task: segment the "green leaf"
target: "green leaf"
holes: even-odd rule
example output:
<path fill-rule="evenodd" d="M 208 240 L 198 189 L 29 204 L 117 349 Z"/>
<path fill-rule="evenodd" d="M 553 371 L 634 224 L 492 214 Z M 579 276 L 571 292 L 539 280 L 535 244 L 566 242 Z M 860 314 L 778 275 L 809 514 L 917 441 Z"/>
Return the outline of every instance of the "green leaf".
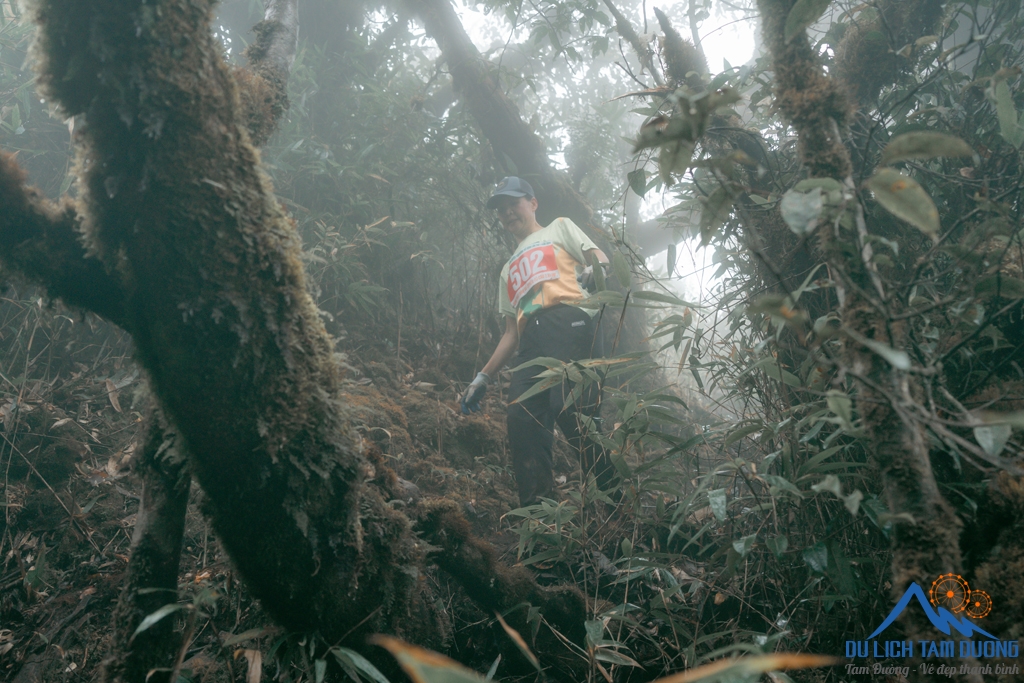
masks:
<path fill-rule="evenodd" d="M 1024 281 L 997 273 L 993 275 L 980 278 L 975 285 L 975 292 L 979 295 L 984 296 L 988 295 L 995 296 L 999 296 L 1008 299 L 1015 299 L 1024 298 Z"/>
<path fill-rule="evenodd" d="M 829 666 L 838 664 L 840 660 L 826 656 L 788 653 L 775 653 L 771 654 L 737 658 L 728 657 L 694 668 L 659 679 L 655 683 L 728 683 L 736 683 L 743 681 L 761 680 L 760 674 L 772 671 Z M 721 634 L 713 634 L 716 638 Z"/>
<path fill-rule="evenodd" d="M 322 683 L 325 677 L 327 666 L 327 661 L 324 659 L 317 659 L 314 661 L 315 677 L 315 683 Z"/>
<path fill-rule="evenodd" d="M 688 302 L 672 295 L 660 292 L 644 291 L 635 291 L 630 295 L 634 299 L 660 302 L 678 306 L 682 306 L 694 308 L 701 308 L 701 306 Z"/>
<path fill-rule="evenodd" d="M 676 259 L 676 243 L 672 243 L 668 245 L 667 250 L 666 264 L 668 277 L 672 277 L 675 269 Z"/>
<path fill-rule="evenodd" d="M 1014 429 L 1024 429 L 1024 411 L 1007 412 L 987 411 L 983 411 L 978 414 L 979 419 L 987 425 L 1007 425 Z"/>
<path fill-rule="evenodd" d="M 225 639 L 223 643 L 223 647 L 228 647 L 260 637 L 272 632 L 272 630 L 261 628 L 254 629 L 250 629 L 240 634 L 233 635 Z"/>
<path fill-rule="evenodd" d="M 734 199 L 727 189 L 720 186 L 708 196 L 700 199 L 703 205 L 700 220 L 700 229 L 703 243 L 707 243 L 712 233 L 728 218 Z"/>
<path fill-rule="evenodd" d="M 801 381 L 797 376 L 790 372 L 779 367 L 776 359 L 770 357 L 762 367 L 763 371 L 770 377 L 787 385 L 793 387 L 797 387 L 801 386 Z"/>
<path fill-rule="evenodd" d="M 997 114 L 1002 136 L 1015 147 L 1019 148 L 1024 141 L 1024 129 L 1019 125 L 1018 114 L 1015 108 L 1012 94 L 1006 81 L 1002 79 L 994 88 Z"/>
<path fill-rule="evenodd" d="M 763 424 L 758 422 L 734 431 L 726 438 L 723 445 L 727 447 L 749 435 L 764 429 Z"/>
<path fill-rule="evenodd" d="M 497 617 L 500 624 L 510 638 L 523 655 L 534 667 L 539 673 L 541 670 L 540 663 L 536 656 L 530 649 L 528 645 L 519 632 L 507 624 L 499 613 Z"/>
<path fill-rule="evenodd" d="M 687 140 L 676 140 L 662 146 L 659 156 L 659 172 L 662 180 L 667 184 L 672 183 L 672 173 L 683 173 L 689 166 L 696 144 Z"/>
<path fill-rule="evenodd" d="M 173 613 L 186 608 L 183 604 L 171 603 L 163 606 L 145 617 L 133 634 L 132 638 L 141 633 L 147 630 L 167 616 Z"/>
<path fill-rule="evenodd" d="M 823 190 L 825 193 L 834 192 L 842 192 L 844 187 L 841 183 L 834 179 L 830 178 L 809 178 L 800 181 L 792 188 L 794 192 L 805 193 L 815 189 Z"/>
<path fill-rule="evenodd" d="M 838 416 L 844 428 L 848 430 L 852 430 L 852 402 L 849 397 L 845 394 L 836 390 L 831 390 L 826 394 L 826 399 L 828 407 L 834 414 Z"/>
<path fill-rule="evenodd" d="M 724 522 L 727 518 L 727 507 L 726 490 L 725 488 L 708 491 L 708 497 L 709 505 L 714 515 L 719 522 Z"/>
<path fill-rule="evenodd" d="M 795 37 L 820 18 L 830 4 L 831 0 L 798 0 L 787 16 L 784 32 L 785 42 L 789 42 Z"/>
<path fill-rule="evenodd" d="M 594 656 L 596 660 L 603 661 L 612 664 L 623 666 L 640 667 L 641 665 L 633 659 L 612 650 L 607 647 L 601 647 L 596 651 Z"/>
<path fill-rule="evenodd" d="M 637 196 L 642 197 L 645 195 L 647 187 L 646 172 L 642 167 L 631 171 L 627 175 L 627 179 L 630 187 Z"/>
<path fill-rule="evenodd" d="M 561 384 L 562 380 L 561 376 L 552 377 L 540 378 L 536 383 L 519 396 L 513 403 L 521 403 L 529 398 L 547 390 L 557 385 Z"/>
<path fill-rule="evenodd" d="M 968 157 L 973 156 L 974 152 L 970 146 L 960 138 L 942 133 L 929 131 L 917 131 L 900 135 L 891 140 L 883 151 L 881 162 L 885 166 L 896 162 L 914 159 L 927 159 L 937 157 Z"/>
<path fill-rule="evenodd" d="M 811 489 L 817 493 L 826 492 L 831 492 L 837 497 L 842 497 L 842 492 L 841 485 L 838 478 L 834 475 L 828 475 L 817 484 L 812 485 Z"/>
<path fill-rule="evenodd" d="M 820 189 L 804 193 L 791 190 L 784 194 L 780 203 L 780 211 L 785 222 L 792 232 L 801 236 L 811 233 L 817 227 L 817 223 L 823 209 L 823 201 Z"/>
<path fill-rule="evenodd" d="M 911 369 L 911 360 L 908 354 L 902 350 L 896 350 L 884 343 L 863 336 L 847 328 L 846 333 L 857 342 L 865 346 L 888 362 L 898 370 L 907 371 Z"/>
<path fill-rule="evenodd" d="M 991 456 L 996 456 L 1001 453 L 1011 435 L 1012 427 L 1008 424 L 996 424 L 976 427 L 973 430 L 975 438 L 978 443 L 987 454 Z"/>
<path fill-rule="evenodd" d="M 587 250 L 585 255 L 592 270 L 596 286 L 597 292 L 604 292 L 607 288 L 604 275 L 604 267 L 599 260 L 594 250 Z"/>
<path fill-rule="evenodd" d="M 616 278 L 624 289 L 629 287 L 631 278 L 629 265 L 624 255 L 618 251 L 614 251 L 612 255 L 612 265 Z"/>
<path fill-rule="evenodd" d="M 813 572 L 820 574 L 824 574 L 827 568 L 827 562 L 828 556 L 827 547 L 824 542 L 819 542 L 814 545 L 803 550 L 801 554 L 802 559 Z"/>
<path fill-rule="evenodd" d="M 337 646 L 331 649 L 339 661 L 342 656 L 346 658 L 360 676 L 370 683 L 390 683 L 389 679 L 362 655 L 355 651 L 347 648 Z"/>
<path fill-rule="evenodd" d="M 876 199 L 884 208 L 895 216 L 913 225 L 929 236 L 935 237 L 941 228 L 938 211 L 929 195 L 915 180 L 892 169 L 884 168 L 876 172 L 866 183 L 868 187 L 874 194 Z"/>
<path fill-rule="evenodd" d="M 596 644 L 603 640 L 604 626 L 602 620 L 586 620 L 585 625 L 586 636 L 588 643 L 592 646 L 596 646 Z"/>
<path fill-rule="evenodd" d="M 732 548 L 739 554 L 741 558 L 745 557 L 748 555 L 752 548 L 756 539 L 756 534 L 757 533 L 745 536 L 738 540 L 732 542 Z"/>
<path fill-rule="evenodd" d="M 766 540 L 766 545 L 771 552 L 778 558 L 788 549 L 789 542 L 787 536 L 783 535 L 778 537 L 770 538 Z"/>
<path fill-rule="evenodd" d="M 825 492 L 829 492 L 835 495 L 839 499 L 843 501 L 844 505 L 852 515 L 856 515 L 864 495 L 859 491 L 855 491 L 848 495 L 843 495 L 841 484 L 837 476 L 829 474 L 820 483 L 811 486 L 812 490 L 818 493 Z"/>

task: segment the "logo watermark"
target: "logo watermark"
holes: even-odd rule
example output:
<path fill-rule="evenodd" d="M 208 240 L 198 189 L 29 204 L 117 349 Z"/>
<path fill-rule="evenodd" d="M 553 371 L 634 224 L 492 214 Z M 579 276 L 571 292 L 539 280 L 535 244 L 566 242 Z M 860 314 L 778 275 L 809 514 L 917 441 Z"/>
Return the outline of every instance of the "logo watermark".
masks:
<path fill-rule="evenodd" d="M 955 574 L 942 574 L 933 582 L 927 594 L 917 583 L 912 583 L 884 621 L 864 641 L 845 641 L 845 658 L 853 660 L 870 658 L 887 661 L 870 664 L 851 662 L 846 665 L 847 675 L 866 674 L 908 676 L 912 666 L 890 663 L 895 660 L 939 658 L 947 660 L 970 659 L 970 663 L 948 661 L 940 663 L 924 662 L 915 667 L 919 674 L 935 676 L 1020 674 L 1019 664 L 1002 662 L 986 663 L 985 659 L 1019 659 L 1019 642 L 1015 640 L 1002 641 L 975 623 L 988 616 L 993 606 L 991 597 L 984 590 L 972 590 L 964 578 Z M 950 638 L 918 641 L 878 640 L 880 636 L 915 600 L 935 629 Z"/>

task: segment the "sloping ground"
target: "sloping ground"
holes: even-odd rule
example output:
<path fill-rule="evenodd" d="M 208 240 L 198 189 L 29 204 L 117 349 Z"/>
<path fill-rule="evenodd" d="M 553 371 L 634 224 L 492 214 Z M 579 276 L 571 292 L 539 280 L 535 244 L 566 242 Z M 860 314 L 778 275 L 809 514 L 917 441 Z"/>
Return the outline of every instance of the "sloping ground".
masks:
<path fill-rule="evenodd" d="M 132 472 L 132 457 L 142 433 L 146 389 L 131 361 L 130 340 L 121 331 L 90 317 L 82 318 L 28 297 L 6 299 L 0 307 L 0 414 L 3 428 L 0 452 L 3 516 L 0 532 L 0 679 L 17 682 L 95 680 L 111 639 L 111 615 L 125 571 L 141 486 Z M 505 447 L 505 427 L 500 394 L 488 396 L 485 413 L 466 417 L 458 413 L 457 389 L 434 362 L 421 371 L 372 347 L 362 347 L 352 369 L 348 396 L 362 435 L 382 454 L 378 463 L 396 472 L 403 495 L 391 503 L 402 508 L 425 496 L 442 496 L 459 501 L 476 534 L 492 540 L 500 551 L 515 550 L 515 540 L 502 516 L 518 504 Z M 195 681 L 230 680 L 249 667 L 271 666 L 270 657 L 255 662 L 256 653 L 281 655 L 295 667 L 295 675 L 313 666 L 295 638 L 285 639 L 248 596 L 201 514 L 202 494 L 194 487 L 188 513 L 179 588 L 181 600 L 192 604 L 172 615 L 189 634 L 182 673 Z M 456 657 L 491 656 L 509 643 L 497 643 L 490 616 L 479 613 L 445 576 L 430 574 L 440 601 L 457 600 L 470 622 L 455 624 L 450 640 Z M 556 452 L 560 475 L 573 474 L 566 446 L 560 444 Z M 293 677 L 285 665 L 283 681 Z"/>
<path fill-rule="evenodd" d="M 880 595 L 855 588 L 885 580 L 882 539 L 861 517 L 841 527 L 843 550 L 855 568 L 854 601 L 829 603 L 832 579 L 809 573 L 800 552 L 775 557 L 759 546 L 741 562 L 734 541 L 756 531 L 759 518 L 745 508 L 717 523 L 710 507 L 686 497 L 698 482 L 683 472 L 708 475 L 732 498 L 746 484 L 741 476 L 707 474 L 729 459 L 757 455 L 695 446 L 695 469 L 650 470 L 627 506 L 577 505 L 579 471 L 565 443 L 556 442 L 556 479 L 560 481 L 561 506 L 549 506 L 524 522 L 521 513 L 508 515 L 518 504 L 506 445 L 502 388 L 492 386 L 480 415 L 460 415 L 457 397 L 463 386 L 453 378 L 468 378 L 479 361 L 476 351 L 419 342 L 399 350 L 352 325 L 343 339 L 349 370 L 348 401 L 376 469 L 390 469 L 399 477 L 393 507 L 413 508 L 418 500 L 437 495 L 458 502 L 477 536 L 488 540 L 507 564 L 526 563 L 541 584 L 570 583 L 583 590 L 606 645 L 594 650 L 606 659 L 593 661 L 622 681 L 646 681 L 693 664 L 701 655 L 742 642 L 746 648 L 786 614 L 782 648 L 835 654 L 849 633 L 877 620 L 890 607 Z M 0 301 L 0 505 L 0 680 L 25 683 L 96 680 L 112 636 L 111 615 L 123 580 L 141 487 L 130 467 L 141 434 L 145 389 L 130 360 L 130 341 L 119 331 L 94 319 L 77 317 L 23 294 Z M 327 647 L 310 636 L 281 634 L 247 593 L 202 517 L 202 494 L 194 487 L 188 513 L 179 585 L 179 609 L 169 616 L 185 634 L 182 674 L 188 681 L 216 683 L 246 679 L 259 668 L 267 681 L 315 680 L 315 661 Z M 501 655 L 496 678 L 509 682 L 533 669 L 490 614 L 480 611 L 446 573 L 431 569 L 424 576 L 448 615 L 447 654 L 483 672 Z M 840 502 L 819 500 L 788 513 L 791 544 L 808 548 L 820 539 L 800 514 L 845 521 Z M 1020 483 L 1004 476 L 989 511 L 999 519 L 1021 519 Z M 1020 565 L 1019 533 L 1003 524 L 992 538 L 1004 566 Z M 1021 592 L 986 575 L 980 578 L 1004 595 L 998 618 L 1011 628 Z M 794 672 L 796 681 L 835 681 L 837 671 Z M 867 675 L 864 680 L 899 680 Z"/>

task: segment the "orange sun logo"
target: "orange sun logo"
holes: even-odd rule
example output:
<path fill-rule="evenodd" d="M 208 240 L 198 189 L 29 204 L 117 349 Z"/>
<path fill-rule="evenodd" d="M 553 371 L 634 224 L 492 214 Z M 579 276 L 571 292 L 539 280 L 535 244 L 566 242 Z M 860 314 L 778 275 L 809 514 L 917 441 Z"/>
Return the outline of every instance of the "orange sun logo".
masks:
<path fill-rule="evenodd" d="M 950 573 L 941 575 L 933 582 L 929 591 L 929 599 L 933 606 L 945 608 L 954 614 L 963 612 L 967 616 L 974 619 L 980 619 L 986 617 L 992 609 L 992 601 L 988 593 L 982 590 L 972 590 L 965 579 L 961 575 Z"/>

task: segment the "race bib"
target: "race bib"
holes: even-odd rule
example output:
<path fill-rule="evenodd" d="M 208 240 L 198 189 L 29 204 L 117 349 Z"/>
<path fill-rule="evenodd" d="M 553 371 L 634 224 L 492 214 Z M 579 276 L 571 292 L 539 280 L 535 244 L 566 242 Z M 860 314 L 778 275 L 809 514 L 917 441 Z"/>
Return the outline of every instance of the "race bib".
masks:
<path fill-rule="evenodd" d="M 517 307 L 521 299 L 537 284 L 544 281 L 557 280 L 559 276 L 553 245 L 549 243 L 532 247 L 513 260 L 509 266 L 507 285 L 509 299 L 513 308 Z"/>

